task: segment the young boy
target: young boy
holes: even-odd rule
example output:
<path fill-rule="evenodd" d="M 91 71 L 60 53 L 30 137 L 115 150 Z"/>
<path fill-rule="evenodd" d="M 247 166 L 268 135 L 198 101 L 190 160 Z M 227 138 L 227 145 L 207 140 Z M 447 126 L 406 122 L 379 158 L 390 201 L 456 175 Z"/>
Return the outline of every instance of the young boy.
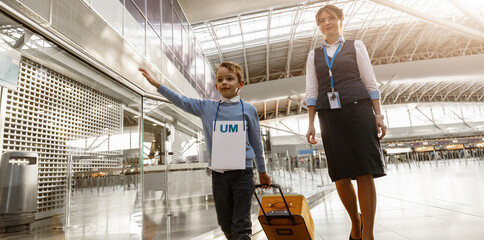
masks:
<path fill-rule="evenodd" d="M 213 193 L 218 222 L 227 239 L 242 240 L 251 239 L 251 224 L 250 213 L 252 196 L 254 189 L 252 166 L 252 159 L 255 159 L 261 184 L 271 184 L 271 178 L 266 172 L 260 134 L 260 130 L 257 112 L 254 106 L 242 101 L 238 95 L 240 90 L 244 85 L 242 68 L 237 64 L 230 62 L 222 62 L 216 72 L 216 81 L 215 88 L 221 95 L 221 101 L 193 99 L 178 94 L 157 82 L 145 69 L 139 68 L 143 75 L 153 86 L 157 87 L 158 92 L 178 107 L 201 118 L 209 157 L 209 166 L 212 170 L 212 183 Z"/>

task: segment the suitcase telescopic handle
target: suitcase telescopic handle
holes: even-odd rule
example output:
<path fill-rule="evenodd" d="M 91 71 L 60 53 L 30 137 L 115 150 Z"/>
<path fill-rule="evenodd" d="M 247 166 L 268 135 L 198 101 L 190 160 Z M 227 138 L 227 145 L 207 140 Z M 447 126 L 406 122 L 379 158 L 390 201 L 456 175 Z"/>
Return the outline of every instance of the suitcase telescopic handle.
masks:
<path fill-rule="evenodd" d="M 264 184 L 258 184 L 254 186 L 256 189 L 259 188 L 266 186 L 269 187 L 278 188 L 288 212 L 290 218 L 293 225 L 296 225 L 294 216 L 291 213 L 286 200 L 283 193 L 280 185 L 276 184 L 270 184 L 272 185 Z M 271 225 L 270 221 L 272 217 L 268 217 L 257 195 L 255 191 L 254 190 L 254 194 L 261 209 L 267 221 L 268 225 Z"/>

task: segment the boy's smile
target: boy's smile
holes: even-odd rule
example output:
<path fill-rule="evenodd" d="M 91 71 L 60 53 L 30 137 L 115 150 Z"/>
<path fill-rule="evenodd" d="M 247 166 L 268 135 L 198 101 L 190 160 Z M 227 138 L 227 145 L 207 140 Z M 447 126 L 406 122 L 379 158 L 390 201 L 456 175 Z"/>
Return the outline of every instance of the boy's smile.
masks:
<path fill-rule="evenodd" d="M 228 69 L 224 67 L 221 67 L 217 70 L 216 75 L 216 82 L 215 86 L 218 92 L 225 98 L 230 99 L 238 95 L 239 90 L 243 87 L 244 83 L 243 81 L 239 80 L 236 74 L 237 73 L 232 72 Z"/>

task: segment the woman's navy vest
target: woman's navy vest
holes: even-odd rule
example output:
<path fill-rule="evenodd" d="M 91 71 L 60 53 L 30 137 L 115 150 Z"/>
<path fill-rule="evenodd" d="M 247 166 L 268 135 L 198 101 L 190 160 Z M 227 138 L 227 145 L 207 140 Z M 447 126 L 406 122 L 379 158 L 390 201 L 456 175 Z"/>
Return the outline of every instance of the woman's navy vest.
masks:
<path fill-rule="evenodd" d="M 340 51 L 337 55 L 332 67 L 332 72 L 335 90 L 339 93 L 341 104 L 343 106 L 356 101 L 364 99 L 371 99 L 368 92 L 362 83 L 360 76 L 356 58 L 356 54 L 354 44 L 354 40 L 346 40 L 343 45 Z M 331 85 L 329 75 L 329 69 L 325 61 L 324 52 L 322 47 L 314 49 L 315 53 L 314 61 L 318 83 L 318 96 L 316 106 L 316 110 L 326 109 L 330 109 L 330 107 L 327 93 L 331 91 Z M 331 61 L 330 57 L 327 58 Z"/>

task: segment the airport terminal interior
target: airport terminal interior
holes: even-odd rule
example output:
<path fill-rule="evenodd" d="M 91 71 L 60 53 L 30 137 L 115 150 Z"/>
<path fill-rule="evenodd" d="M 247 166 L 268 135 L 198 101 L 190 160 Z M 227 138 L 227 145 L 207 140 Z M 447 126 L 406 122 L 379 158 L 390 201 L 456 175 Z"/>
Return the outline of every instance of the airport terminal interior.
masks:
<path fill-rule="evenodd" d="M 226 239 L 217 222 L 212 191 L 212 183 L 202 123 L 198 117 L 185 112 L 160 95 L 140 74 L 138 67 L 144 67 L 162 84 L 190 98 L 221 100 L 215 88 L 215 71 L 221 62 L 232 61 L 242 66 L 245 84 L 240 93 L 242 99 L 256 107 L 259 119 L 267 171 L 285 195 L 303 195 L 307 200 L 315 227 L 314 240 L 344 240 L 351 230 L 351 221 L 328 174 L 328 168 L 318 123 L 316 127 L 316 144 L 308 144 L 306 134 L 309 124 L 306 97 L 306 64 L 308 53 L 322 44 L 324 37 L 315 22 L 315 15 L 322 6 L 332 4 L 342 9 L 345 15 L 342 26 L 345 39 L 361 40 L 367 49 L 381 95 L 382 112 L 388 132 L 380 142 L 386 176 L 375 179 L 377 202 L 374 237 L 379 240 L 484 240 L 484 57 L 484 0 L 266 0 L 262 1 L 176 0 L 0 0 L 0 239 L 110 239 L 221 240 Z M 259 204 L 253 197 L 252 208 L 252 240 L 268 240 L 259 222 Z M 264 196 L 279 194 L 276 189 L 258 190 L 256 194 Z"/>

